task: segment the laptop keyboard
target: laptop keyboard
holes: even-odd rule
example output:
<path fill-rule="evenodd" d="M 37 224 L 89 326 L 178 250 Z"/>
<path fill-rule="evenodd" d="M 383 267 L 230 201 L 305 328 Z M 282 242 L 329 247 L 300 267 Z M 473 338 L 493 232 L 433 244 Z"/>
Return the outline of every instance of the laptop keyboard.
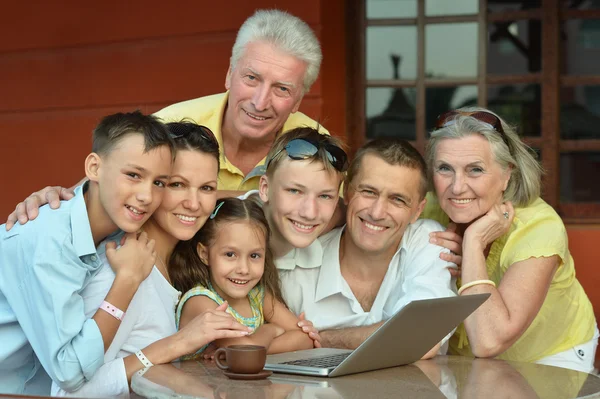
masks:
<path fill-rule="evenodd" d="M 286 362 L 282 363 L 282 364 L 302 366 L 308 367 L 323 368 L 331 368 L 336 367 L 353 352 L 349 352 L 347 353 L 338 354 L 334 355 L 330 355 L 308 359 L 303 359 Z"/>

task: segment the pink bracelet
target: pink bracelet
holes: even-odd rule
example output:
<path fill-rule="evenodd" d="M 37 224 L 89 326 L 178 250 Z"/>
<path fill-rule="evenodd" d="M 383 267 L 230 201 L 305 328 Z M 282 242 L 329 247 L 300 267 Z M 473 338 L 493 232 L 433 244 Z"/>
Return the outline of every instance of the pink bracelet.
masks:
<path fill-rule="evenodd" d="M 101 309 L 105 311 L 115 318 L 120 321 L 122 320 L 125 314 L 123 311 L 117 308 L 108 302 L 107 301 L 103 301 L 99 309 Z"/>

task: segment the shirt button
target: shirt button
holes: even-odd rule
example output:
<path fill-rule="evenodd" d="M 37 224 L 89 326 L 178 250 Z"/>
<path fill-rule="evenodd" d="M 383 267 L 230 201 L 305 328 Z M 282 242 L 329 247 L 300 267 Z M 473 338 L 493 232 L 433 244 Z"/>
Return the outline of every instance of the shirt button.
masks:
<path fill-rule="evenodd" d="M 97 256 L 96 255 L 92 255 L 91 258 L 91 260 L 95 262 L 97 260 Z"/>

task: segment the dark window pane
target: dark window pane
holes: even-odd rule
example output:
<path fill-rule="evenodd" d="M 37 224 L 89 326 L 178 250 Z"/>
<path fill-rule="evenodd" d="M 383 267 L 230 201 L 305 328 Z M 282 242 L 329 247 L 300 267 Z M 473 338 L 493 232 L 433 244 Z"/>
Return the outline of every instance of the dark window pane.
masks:
<path fill-rule="evenodd" d="M 477 77 L 477 58 L 478 52 L 477 39 L 478 23 L 455 23 L 453 24 L 434 24 L 425 26 L 426 34 L 426 75 L 431 78 L 473 77 Z"/>
<path fill-rule="evenodd" d="M 366 0 L 366 15 L 368 19 L 395 18 L 413 18 L 417 16 L 417 0 Z"/>
<path fill-rule="evenodd" d="M 488 86 L 488 108 L 498 114 L 510 124 L 517 127 L 517 132 L 522 136 L 540 136 L 541 132 L 541 87 L 537 84 L 519 84 L 513 85 Z"/>
<path fill-rule="evenodd" d="M 509 1 L 505 0 L 488 0 L 487 5 L 488 12 L 493 12 L 514 11 L 532 9 L 540 7 L 541 0 L 520 0 L 522 1 L 514 0 Z"/>
<path fill-rule="evenodd" d="M 398 27 L 368 27 L 366 37 L 366 72 L 368 80 L 377 79 L 415 79 L 417 72 L 417 55 L 416 51 L 417 43 L 417 29 L 413 26 L 400 26 Z"/>
<path fill-rule="evenodd" d="M 577 9 L 581 10 L 592 9 L 600 9 L 600 0 L 561 0 L 562 7 L 566 9 Z"/>
<path fill-rule="evenodd" d="M 561 139 L 600 139 L 600 86 L 576 86 L 561 89 Z"/>
<path fill-rule="evenodd" d="M 397 137 L 409 140 L 415 140 L 415 88 L 396 89 L 390 88 L 368 88 L 366 91 L 366 125 L 367 138 L 390 137 Z"/>
<path fill-rule="evenodd" d="M 488 42 L 487 65 L 487 72 L 493 74 L 521 74 L 537 72 L 541 71 L 541 22 L 538 20 L 519 20 L 521 21 L 495 22 L 490 22 L 488 26 Z"/>
<path fill-rule="evenodd" d="M 575 153 L 562 153 L 560 159 L 560 189 L 561 201 L 566 202 L 589 202 L 600 203 L 600 185 L 595 183 L 598 178 L 598 172 L 600 169 L 600 152 L 579 152 Z"/>
<path fill-rule="evenodd" d="M 425 100 L 426 104 L 426 128 L 429 133 L 435 126 L 437 117 L 448 110 L 468 106 L 477 106 L 477 86 L 460 86 L 427 88 Z"/>
<path fill-rule="evenodd" d="M 571 75 L 589 75 L 600 74 L 600 20 L 569 20 L 563 23 L 562 31 L 563 37 L 563 54 L 566 59 L 564 63 L 564 69 L 563 73 Z"/>
<path fill-rule="evenodd" d="M 451 1 L 445 0 L 426 0 L 425 5 L 425 14 L 428 16 L 455 15 L 474 14 L 478 14 L 478 0 L 455 0 Z"/>

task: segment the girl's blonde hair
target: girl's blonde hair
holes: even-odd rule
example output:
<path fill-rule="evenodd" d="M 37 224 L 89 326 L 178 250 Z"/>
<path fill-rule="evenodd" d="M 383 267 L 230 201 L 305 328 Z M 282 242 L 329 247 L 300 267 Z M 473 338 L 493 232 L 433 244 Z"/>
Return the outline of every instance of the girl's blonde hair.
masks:
<path fill-rule="evenodd" d="M 218 201 L 214 212 L 204 225 L 191 240 L 178 242 L 169 260 L 169 276 L 175 288 L 182 292 L 186 292 L 198 285 L 208 287 L 210 280 L 209 268 L 200 258 L 197 245 L 202 244 L 208 249 L 216 238 L 221 225 L 225 223 L 247 221 L 255 225 L 265 234 L 267 246 L 265 256 L 264 272 L 259 284 L 263 285 L 266 292 L 270 293 L 274 299 L 285 304 L 281 292 L 279 278 L 269 246 L 270 228 L 261 206 L 254 198 L 243 200 L 236 198 L 227 198 Z"/>

